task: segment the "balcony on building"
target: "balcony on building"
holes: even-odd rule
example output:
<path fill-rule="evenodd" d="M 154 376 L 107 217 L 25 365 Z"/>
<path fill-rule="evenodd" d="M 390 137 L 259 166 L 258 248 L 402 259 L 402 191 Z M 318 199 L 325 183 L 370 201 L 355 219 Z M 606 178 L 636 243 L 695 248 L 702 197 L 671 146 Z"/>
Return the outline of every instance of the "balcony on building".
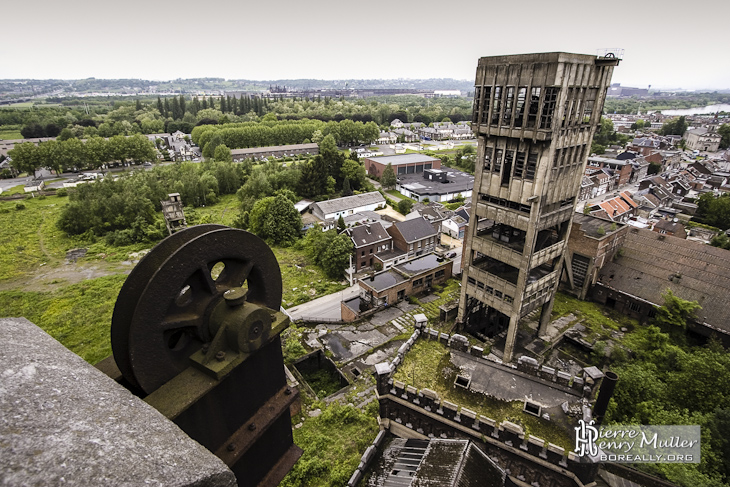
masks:
<path fill-rule="evenodd" d="M 519 274 L 519 269 L 510 265 L 475 251 L 472 266 L 494 276 L 515 286 L 516 286 Z"/>

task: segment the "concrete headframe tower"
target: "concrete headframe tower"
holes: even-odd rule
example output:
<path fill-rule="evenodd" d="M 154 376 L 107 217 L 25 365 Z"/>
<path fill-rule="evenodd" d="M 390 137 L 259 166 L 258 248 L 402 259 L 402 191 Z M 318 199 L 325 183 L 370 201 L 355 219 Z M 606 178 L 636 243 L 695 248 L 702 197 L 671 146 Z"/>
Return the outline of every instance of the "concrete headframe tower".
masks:
<path fill-rule="evenodd" d="M 543 333 L 549 323 L 568 236 L 593 135 L 600 122 L 602 110 L 614 67 L 620 60 L 612 53 L 596 56 L 555 52 L 551 53 L 486 57 L 479 59 L 476 76 L 472 127 L 479 142 L 470 222 L 463 259 L 463 278 L 458 320 L 467 331 L 493 336 L 507 330 L 503 360 L 512 361 L 519 320 L 534 310 L 541 308 L 539 333 Z"/>

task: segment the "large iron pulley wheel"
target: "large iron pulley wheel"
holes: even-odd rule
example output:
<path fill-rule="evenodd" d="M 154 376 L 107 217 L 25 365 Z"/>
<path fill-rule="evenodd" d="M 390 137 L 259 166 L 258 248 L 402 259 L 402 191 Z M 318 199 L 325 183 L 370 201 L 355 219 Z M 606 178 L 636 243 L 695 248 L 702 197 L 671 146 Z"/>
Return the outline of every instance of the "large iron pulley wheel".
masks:
<path fill-rule="evenodd" d="M 126 380 L 150 394 L 189 366 L 189 356 L 211 340 L 210 315 L 227 290 L 243 289 L 246 301 L 275 310 L 280 309 L 282 294 L 282 281 L 278 263 L 272 251 L 261 239 L 250 233 L 217 225 L 200 225 L 173 234 L 155 247 L 139 262 L 123 286 L 116 304 L 112 321 L 112 344 L 115 361 Z"/>

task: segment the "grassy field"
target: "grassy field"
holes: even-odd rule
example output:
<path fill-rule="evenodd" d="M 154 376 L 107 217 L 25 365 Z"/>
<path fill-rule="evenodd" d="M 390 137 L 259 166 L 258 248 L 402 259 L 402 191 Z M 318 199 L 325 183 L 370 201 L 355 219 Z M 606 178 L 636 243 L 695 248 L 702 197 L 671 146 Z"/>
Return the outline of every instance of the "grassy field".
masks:
<path fill-rule="evenodd" d="M 49 196 L 10 201 L 0 201 L 0 316 L 24 316 L 48 332 L 66 346 L 93 364 L 111 353 L 109 346 L 109 330 L 112 310 L 119 290 L 126 277 L 123 272 L 132 269 L 119 263 L 131 260 L 131 254 L 153 247 L 149 242 L 120 247 L 108 246 L 103 239 L 88 241 L 78 237 L 70 237 L 56 227 L 56 222 L 68 201 L 67 197 Z M 327 278 L 319 267 L 314 266 L 301 249 L 273 247 L 279 263 L 283 281 L 283 306 L 289 307 L 306 302 L 317 297 L 339 291 L 347 287 L 345 282 Z M 233 194 L 221 198 L 217 204 L 195 209 L 185 209 L 189 223 L 219 223 L 231 225 L 238 216 L 238 201 Z M 65 277 L 74 273 L 75 268 L 67 264 L 65 252 L 75 248 L 88 248 L 86 256 L 78 260 L 77 265 L 94 268 L 94 275 L 107 276 L 76 283 L 66 282 L 65 278 L 48 277 L 39 281 L 38 276 L 59 274 Z M 77 282 L 84 276 L 77 273 L 73 276 Z"/>
<path fill-rule="evenodd" d="M 394 380 L 400 381 L 419 389 L 426 388 L 436 391 L 440 398 L 471 409 L 498 422 L 508 420 L 520 425 L 525 429 L 526 434 L 531 434 L 568 449 L 572 449 L 572 439 L 562 427 L 537 417 L 522 412 L 524 403 L 520 401 L 507 402 L 455 387 L 454 383 L 457 373 L 456 367 L 451 363 L 449 348 L 437 341 L 418 340 L 407 354 L 394 376 Z"/>
<path fill-rule="evenodd" d="M 21 132 L 20 134 L 21 125 L 5 125 L 0 127 L 0 140 L 8 140 L 23 139 Z"/>
<path fill-rule="evenodd" d="M 0 307 L 2 316 L 24 317 L 36 324 L 72 351 L 76 353 L 89 363 L 96 363 L 111 354 L 110 335 L 110 327 L 113 310 L 117 295 L 126 277 L 122 274 L 116 274 L 62 287 L 54 292 L 34 292 L 8 291 L 0 292 Z"/>

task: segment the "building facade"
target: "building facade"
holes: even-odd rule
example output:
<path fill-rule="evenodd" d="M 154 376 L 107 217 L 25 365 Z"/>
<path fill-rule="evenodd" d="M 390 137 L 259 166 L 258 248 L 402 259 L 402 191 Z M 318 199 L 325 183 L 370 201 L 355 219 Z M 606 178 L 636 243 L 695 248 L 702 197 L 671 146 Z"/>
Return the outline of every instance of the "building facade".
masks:
<path fill-rule="evenodd" d="M 478 155 L 472 203 L 471 221 L 488 220 L 494 223 L 486 226 L 470 225 L 467 233 L 463 261 L 463 278 L 458 320 L 467 331 L 496 334 L 507 329 L 503 360 L 512 360 L 519 320 L 535 309 L 541 308 L 539 333 L 543 333 L 549 322 L 566 244 L 593 135 L 600 120 L 603 105 L 617 58 L 563 53 L 544 53 L 480 58 L 477 69 L 472 127 L 478 139 Z"/>

